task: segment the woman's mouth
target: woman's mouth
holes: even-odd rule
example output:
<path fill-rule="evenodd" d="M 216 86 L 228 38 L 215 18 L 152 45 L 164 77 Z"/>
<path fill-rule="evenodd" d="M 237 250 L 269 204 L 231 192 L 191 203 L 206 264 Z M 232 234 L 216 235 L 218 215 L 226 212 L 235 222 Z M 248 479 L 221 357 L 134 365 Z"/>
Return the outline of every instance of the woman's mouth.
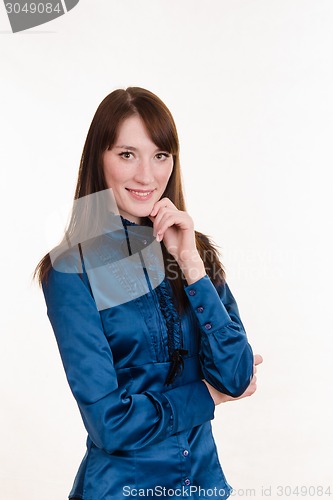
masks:
<path fill-rule="evenodd" d="M 132 197 L 137 200 L 143 201 L 147 200 L 151 198 L 154 191 L 155 190 L 149 190 L 151 191 L 145 190 L 132 190 L 128 188 L 126 188 L 129 192 Z"/>

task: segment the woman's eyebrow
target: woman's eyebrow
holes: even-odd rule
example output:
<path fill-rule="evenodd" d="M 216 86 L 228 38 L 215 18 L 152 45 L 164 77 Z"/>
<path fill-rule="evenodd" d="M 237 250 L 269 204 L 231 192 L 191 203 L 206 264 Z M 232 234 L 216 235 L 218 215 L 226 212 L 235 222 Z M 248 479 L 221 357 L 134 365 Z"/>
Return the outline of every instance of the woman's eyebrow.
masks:
<path fill-rule="evenodd" d="M 137 148 L 125 145 L 121 145 L 123 146 L 115 146 L 115 148 L 127 149 L 135 151 L 137 151 Z"/>
<path fill-rule="evenodd" d="M 114 146 L 115 148 L 122 149 L 133 150 L 131 151 L 135 151 L 139 150 L 135 147 L 130 146 L 126 145 L 120 145 L 118 146 Z M 160 148 L 156 148 L 155 152 L 159 151 L 163 151 L 164 150 Z"/>

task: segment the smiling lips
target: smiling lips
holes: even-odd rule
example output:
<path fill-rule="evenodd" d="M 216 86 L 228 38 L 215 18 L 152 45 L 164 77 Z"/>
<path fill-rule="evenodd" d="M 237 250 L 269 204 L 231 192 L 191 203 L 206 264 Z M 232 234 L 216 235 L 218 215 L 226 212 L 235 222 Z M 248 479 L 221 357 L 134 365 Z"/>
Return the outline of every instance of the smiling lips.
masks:
<path fill-rule="evenodd" d="M 142 200 L 146 200 L 150 199 L 154 191 L 155 190 L 132 190 L 128 188 L 126 188 L 134 199 L 144 201 Z"/>

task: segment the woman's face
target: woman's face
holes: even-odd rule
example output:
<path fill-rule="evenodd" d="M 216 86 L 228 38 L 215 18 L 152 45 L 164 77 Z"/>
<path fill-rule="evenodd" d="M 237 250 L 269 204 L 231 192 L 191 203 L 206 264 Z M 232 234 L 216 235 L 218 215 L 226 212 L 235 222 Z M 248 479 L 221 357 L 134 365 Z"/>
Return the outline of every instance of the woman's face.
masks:
<path fill-rule="evenodd" d="M 173 168 L 173 158 L 171 154 L 158 148 L 152 141 L 147 132 L 143 120 L 137 115 L 133 115 L 123 121 L 119 128 L 116 140 L 111 150 L 106 150 L 103 155 L 103 168 L 107 186 L 112 189 L 119 212 L 123 217 L 138 223 L 140 218 L 148 216 L 154 205 L 161 197 L 166 187 Z"/>

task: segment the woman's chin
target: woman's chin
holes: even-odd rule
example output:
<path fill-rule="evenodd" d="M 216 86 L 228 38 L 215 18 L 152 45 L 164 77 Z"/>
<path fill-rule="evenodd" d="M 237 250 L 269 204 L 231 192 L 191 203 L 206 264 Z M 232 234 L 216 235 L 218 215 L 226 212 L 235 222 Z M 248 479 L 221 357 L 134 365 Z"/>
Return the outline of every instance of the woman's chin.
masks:
<path fill-rule="evenodd" d="M 151 212 L 154 206 L 154 203 L 146 203 L 145 206 L 129 208 L 127 212 L 131 214 L 135 217 L 148 217 L 148 216 Z"/>

